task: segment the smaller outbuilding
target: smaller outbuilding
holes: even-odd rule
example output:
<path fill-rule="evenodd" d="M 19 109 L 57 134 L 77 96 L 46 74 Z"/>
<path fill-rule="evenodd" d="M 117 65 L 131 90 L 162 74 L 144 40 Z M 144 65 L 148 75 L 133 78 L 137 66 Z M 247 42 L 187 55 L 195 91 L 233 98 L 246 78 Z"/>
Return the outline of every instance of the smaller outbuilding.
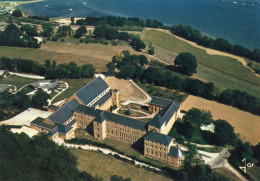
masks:
<path fill-rule="evenodd" d="M 47 93 L 49 94 L 60 86 L 61 82 L 57 80 L 41 80 L 30 84 L 33 88 L 38 89 L 42 89 Z"/>

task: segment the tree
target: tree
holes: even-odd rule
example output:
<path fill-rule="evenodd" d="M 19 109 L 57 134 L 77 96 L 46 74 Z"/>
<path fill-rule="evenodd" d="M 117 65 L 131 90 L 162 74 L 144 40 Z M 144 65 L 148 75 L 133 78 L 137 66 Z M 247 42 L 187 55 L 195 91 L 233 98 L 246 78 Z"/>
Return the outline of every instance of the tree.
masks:
<path fill-rule="evenodd" d="M 138 57 L 140 65 L 142 66 L 146 64 L 148 64 L 148 62 L 147 57 L 143 55 L 139 55 Z"/>
<path fill-rule="evenodd" d="M 140 51 L 141 49 L 145 49 L 146 47 L 143 41 L 139 38 L 135 36 L 134 38 L 133 36 L 131 43 L 130 44 L 136 51 Z"/>
<path fill-rule="evenodd" d="M 32 104 L 37 108 L 42 108 L 43 106 L 47 106 L 48 104 L 47 100 L 50 99 L 50 95 L 49 95 L 41 89 L 38 89 L 34 95 L 33 94 L 32 100 Z"/>
<path fill-rule="evenodd" d="M 227 122 L 224 120 L 220 120 L 220 119 L 214 122 L 215 127 L 214 130 L 214 142 L 219 145 L 223 146 L 227 144 L 230 145 L 234 144 L 234 140 L 236 139 L 236 136 L 234 132 L 234 128 Z"/>
<path fill-rule="evenodd" d="M 260 166 L 260 141 L 257 145 L 252 147 L 254 153 L 254 157 L 257 161 L 257 165 Z"/>
<path fill-rule="evenodd" d="M 129 37 L 130 38 L 128 33 L 124 32 L 119 32 L 117 36 L 118 39 L 121 40 L 128 41 Z"/>
<path fill-rule="evenodd" d="M 75 23 L 74 17 L 71 17 L 71 24 L 74 25 Z"/>
<path fill-rule="evenodd" d="M 7 126 L 0 126 L 0 162 L 1 160 L 0 169 L 1 169 L 0 176 L 0 180 L 60 180 L 97 181 L 101 179 L 93 177 L 89 174 L 85 172 L 79 172 L 77 169 L 77 160 L 75 156 L 66 148 L 64 146 L 60 146 L 51 140 L 49 138 L 48 134 L 44 133 L 40 133 L 32 138 L 31 138 L 24 133 L 16 134 L 18 133 L 12 133 Z"/>
<path fill-rule="evenodd" d="M 153 55 L 155 52 L 154 46 L 151 44 L 153 43 L 149 43 L 149 48 L 148 53 L 151 55 Z"/>
<path fill-rule="evenodd" d="M 122 65 L 124 66 L 120 67 L 120 76 L 126 79 L 127 78 L 134 78 L 136 71 L 136 69 L 134 65 L 130 65 L 126 64 L 127 65 Z"/>
<path fill-rule="evenodd" d="M 106 66 L 108 69 L 108 75 L 112 76 L 115 75 L 115 69 L 116 67 L 114 63 L 113 62 L 109 62 Z"/>
<path fill-rule="evenodd" d="M 72 36 L 73 35 L 73 31 L 71 27 L 72 26 L 62 26 L 58 28 L 57 33 L 59 36 L 64 36 L 62 37 L 68 36 Z"/>
<path fill-rule="evenodd" d="M 80 38 L 80 37 L 85 35 L 87 32 L 87 30 L 85 26 L 82 26 L 80 27 L 76 30 L 75 35 L 76 38 Z"/>
<path fill-rule="evenodd" d="M 23 15 L 22 16 L 22 11 L 18 9 L 17 9 L 12 12 L 12 16 L 17 17 L 22 17 Z"/>
<path fill-rule="evenodd" d="M 43 29 L 42 36 L 47 37 L 48 37 L 52 36 L 54 32 L 54 28 L 52 26 L 48 25 L 43 25 Z"/>
<path fill-rule="evenodd" d="M 25 32 L 27 35 L 32 36 L 38 36 L 38 34 L 36 30 L 36 28 L 37 27 L 28 25 L 24 25 L 20 28 L 21 32 Z"/>
<path fill-rule="evenodd" d="M 203 110 L 198 109 L 196 108 L 192 108 L 187 112 L 183 118 L 183 127 L 186 129 L 182 130 L 182 134 L 186 136 L 186 137 L 190 139 L 194 136 L 201 136 L 200 129 L 200 127 L 204 125 L 208 125 L 212 123 L 213 121 L 211 112 Z"/>
<path fill-rule="evenodd" d="M 190 53 L 186 52 L 182 53 L 180 53 L 176 58 L 174 62 L 175 65 L 179 68 L 181 72 L 188 75 L 193 75 L 191 74 L 196 73 L 197 64 L 197 60 L 195 56 Z"/>
<path fill-rule="evenodd" d="M 86 64 L 88 65 L 83 65 L 82 68 L 82 77 L 90 78 L 94 76 L 95 72 L 95 67 L 91 64 Z"/>
<path fill-rule="evenodd" d="M 128 110 L 124 113 L 127 115 L 131 115 L 131 110 L 130 109 L 126 109 Z"/>
<path fill-rule="evenodd" d="M 260 49 L 254 49 L 252 53 L 253 60 L 257 61 L 255 62 L 260 62 Z"/>
<path fill-rule="evenodd" d="M 21 32 L 19 28 L 15 25 L 13 24 L 9 24 L 11 25 L 8 25 L 3 33 L 0 33 L 0 45 L 11 46 L 25 47 L 25 43 L 24 42 L 20 37 L 21 36 Z"/>
<path fill-rule="evenodd" d="M 124 179 L 123 177 L 115 175 L 111 175 L 110 180 L 111 181 L 131 181 L 131 179 L 130 178 L 126 178 Z"/>
<path fill-rule="evenodd" d="M 117 39 L 118 35 L 118 31 L 116 30 L 117 29 L 108 25 L 98 25 L 97 27 L 96 25 L 94 32 L 94 36 L 98 38 L 104 38 L 108 40 L 112 40 Z M 124 36 L 120 37 L 121 38 L 125 36 L 122 34 L 120 34 Z"/>

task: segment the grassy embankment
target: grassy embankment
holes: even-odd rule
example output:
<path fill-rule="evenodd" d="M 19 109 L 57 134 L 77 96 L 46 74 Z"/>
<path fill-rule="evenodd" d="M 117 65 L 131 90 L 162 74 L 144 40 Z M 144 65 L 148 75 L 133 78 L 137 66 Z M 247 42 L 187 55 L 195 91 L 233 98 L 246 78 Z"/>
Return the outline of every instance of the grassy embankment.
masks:
<path fill-rule="evenodd" d="M 0 84 L 8 84 L 13 85 L 17 87 L 17 89 L 19 89 L 25 85 L 37 81 L 36 79 L 32 79 L 21 77 L 14 75 L 10 75 L 12 76 L 9 76 L 5 78 L 2 80 L 0 80 Z"/>
<path fill-rule="evenodd" d="M 118 150 L 129 156 L 133 156 L 141 160 L 150 162 L 160 167 L 169 166 L 168 164 L 152 159 L 145 157 L 144 158 L 142 151 L 143 153 L 143 145 L 139 145 L 141 146 L 139 148 L 138 145 L 131 145 L 131 144 L 116 140 L 111 138 L 107 138 L 104 140 L 98 140 L 94 139 L 91 135 L 80 129 L 76 129 L 78 130 L 75 130 L 75 137 L 78 138 L 86 139 L 109 145 L 109 146 L 113 147 Z M 138 152 L 137 149 L 140 149 Z"/>
<path fill-rule="evenodd" d="M 198 63 L 197 73 L 195 75 L 197 78 L 215 83 L 218 88 L 222 89 L 227 89 L 227 88 L 240 90 L 248 93 L 254 96 L 260 97 L 259 93 L 260 91 L 260 78 L 256 76 L 252 71 L 245 67 L 239 62 L 236 59 L 224 56 L 216 55 L 210 55 L 206 53 L 206 51 L 199 48 L 193 46 L 184 41 L 178 39 L 171 35 L 167 33 L 156 30 L 149 30 L 145 29 L 143 33 L 141 38 L 147 43 L 151 42 L 151 43 L 164 49 L 164 52 L 160 51 L 157 54 L 157 49 L 155 49 L 156 54 L 154 55 L 173 65 L 173 58 L 168 58 L 173 56 L 182 52 L 189 52 L 196 56 Z"/>
<path fill-rule="evenodd" d="M 78 159 L 78 169 L 81 171 L 85 171 L 91 174 L 91 175 L 100 177 L 104 179 L 105 181 L 110 180 L 111 175 L 118 175 L 124 178 L 129 178 L 132 180 L 150 180 L 148 181 L 156 180 L 165 181 L 170 180 L 172 180 L 160 174 L 156 174 L 143 168 L 139 168 L 131 164 L 124 161 L 119 160 L 114 157 L 110 155 L 106 155 L 98 152 L 88 151 L 77 149 L 70 149 L 70 150 Z"/>

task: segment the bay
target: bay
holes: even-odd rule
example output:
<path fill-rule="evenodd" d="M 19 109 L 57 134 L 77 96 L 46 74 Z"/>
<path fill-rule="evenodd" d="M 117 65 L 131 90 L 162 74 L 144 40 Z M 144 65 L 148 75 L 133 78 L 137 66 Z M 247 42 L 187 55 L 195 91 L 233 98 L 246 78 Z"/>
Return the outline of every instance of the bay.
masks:
<path fill-rule="evenodd" d="M 173 25 L 174 23 L 178 23 L 191 26 L 199 30 L 203 33 L 215 38 L 217 37 L 226 39 L 233 44 L 239 44 L 251 49 L 256 48 L 260 48 L 260 0 L 178 0 L 46 0 L 41 2 L 21 5 L 20 8 L 29 15 L 38 15 L 54 17 L 65 17 L 108 16 L 114 16 L 137 17 L 144 19 L 148 18 L 158 20 L 167 25 Z"/>

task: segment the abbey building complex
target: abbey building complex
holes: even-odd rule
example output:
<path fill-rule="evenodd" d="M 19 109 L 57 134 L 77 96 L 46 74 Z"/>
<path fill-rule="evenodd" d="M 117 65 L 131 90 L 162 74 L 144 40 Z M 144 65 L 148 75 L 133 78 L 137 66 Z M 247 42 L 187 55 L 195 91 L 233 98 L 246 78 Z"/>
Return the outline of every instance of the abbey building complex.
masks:
<path fill-rule="evenodd" d="M 149 123 L 135 119 L 110 112 L 111 107 L 120 107 L 119 96 L 119 91 L 110 89 L 110 86 L 100 77 L 98 77 L 72 95 L 61 108 L 56 108 L 53 114 L 45 119 L 39 117 L 31 122 L 31 128 L 48 133 L 51 139 L 55 140 L 59 138 L 64 139 L 69 139 L 74 138 L 74 130 L 77 128 L 92 130 L 94 138 L 101 140 L 108 138 L 114 139 L 132 144 L 143 138 L 144 150 L 144 156 L 162 161 L 176 167 L 181 166 L 185 156 L 184 152 L 177 146 L 172 137 L 167 136 L 170 130 L 179 116 L 180 112 L 180 104 L 176 102 L 157 97 L 153 97 L 149 105 L 149 111 L 157 114 Z"/>

